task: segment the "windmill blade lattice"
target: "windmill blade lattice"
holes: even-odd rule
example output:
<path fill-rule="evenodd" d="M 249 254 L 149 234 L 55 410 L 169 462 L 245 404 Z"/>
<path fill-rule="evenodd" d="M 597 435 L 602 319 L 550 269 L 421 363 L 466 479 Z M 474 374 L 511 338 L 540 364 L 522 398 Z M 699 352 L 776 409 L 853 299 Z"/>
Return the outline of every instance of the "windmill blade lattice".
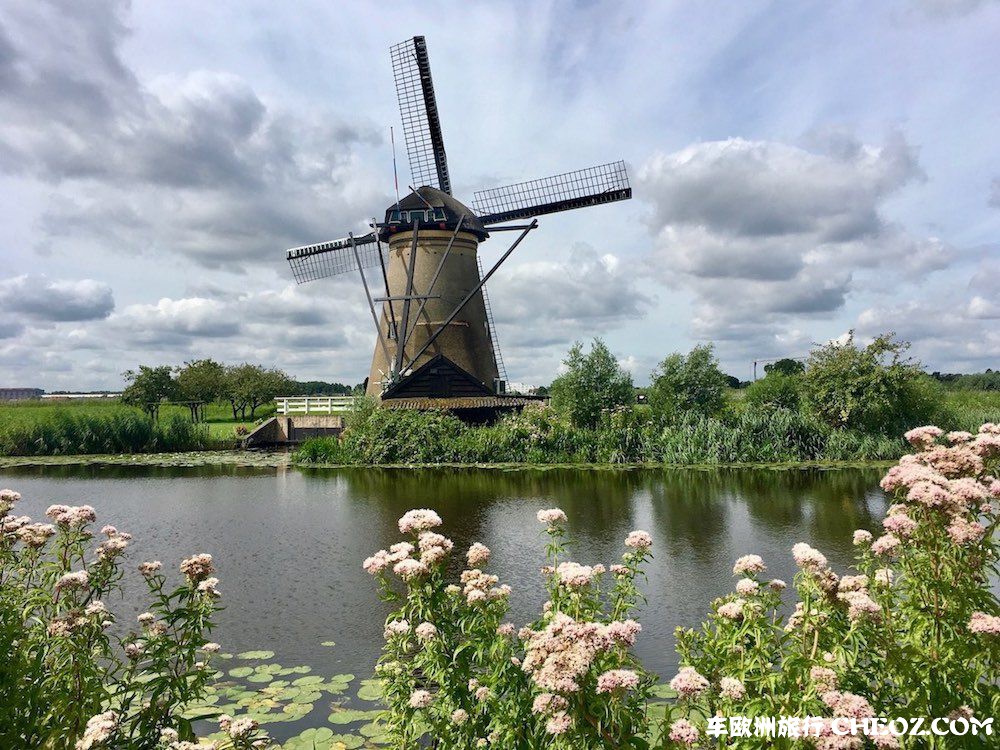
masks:
<path fill-rule="evenodd" d="M 358 268 L 358 264 L 351 246 L 350 237 L 331 241 L 289 249 L 286 254 L 295 279 L 299 284 L 349 272 Z M 354 238 L 362 268 L 371 268 L 379 265 L 380 261 L 375 232 Z"/>
<path fill-rule="evenodd" d="M 391 58 L 404 135 L 414 187 L 428 186 L 437 188 L 449 194 L 452 192 L 441 128 L 425 40 L 423 36 L 417 36 L 390 48 Z"/>
<path fill-rule="evenodd" d="M 474 192 L 473 207 L 485 225 L 628 199 L 632 196 L 624 160 L 502 187 Z"/>

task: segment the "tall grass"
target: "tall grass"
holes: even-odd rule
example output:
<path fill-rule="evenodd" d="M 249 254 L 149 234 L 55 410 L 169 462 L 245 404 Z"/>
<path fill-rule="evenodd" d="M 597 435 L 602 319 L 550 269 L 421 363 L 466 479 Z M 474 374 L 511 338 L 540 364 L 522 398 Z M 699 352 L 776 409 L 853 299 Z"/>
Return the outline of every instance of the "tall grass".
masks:
<path fill-rule="evenodd" d="M 137 453 L 197 450 L 205 447 L 208 439 L 207 431 L 180 415 L 172 415 L 155 423 L 136 410 L 121 409 L 53 410 L 43 419 L 25 419 L 0 423 L 0 455 L 14 456 Z"/>
<path fill-rule="evenodd" d="M 832 429 L 800 413 L 781 409 L 765 411 L 747 409 L 726 418 L 689 416 L 673 423 L 655 419 L 648 411 L 625 408 L 606 415 L 596 429 L 575 428 L 550 410 L 530 410 L 489 426 L 469 427 L 450 415 L 437 412 L 403 412 L 375 409 L 353 420 L 342 439 L 319 438 L 304 442 L 294 456 L 299 462 L 369 465 L 447 463 L 525 463 L 546 464 L 569 463 L 706 465 L 844 460 L 891 460 L 906 451 L 903 440 Z"/>

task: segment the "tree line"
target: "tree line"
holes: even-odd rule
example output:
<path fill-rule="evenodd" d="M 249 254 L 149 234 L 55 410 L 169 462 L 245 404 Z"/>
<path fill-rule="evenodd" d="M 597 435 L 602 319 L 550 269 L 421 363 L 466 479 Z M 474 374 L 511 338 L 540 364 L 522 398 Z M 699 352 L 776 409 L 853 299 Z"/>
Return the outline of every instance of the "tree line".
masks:
<path fill-rule="evenodd" d="M 254 420 L 258 409 L 280 395 L 346 395 L 356 392 L 358 386 L 318 381 L 296 381 L 282 370 L 244 362 L 236 365 L 224 365 L 209 358 L 189 361 L 180 366 L 163 365 L 155 366 L 140 365 L 138 369 L 126 371 L 123 375 L 128 384 L 121 396 L 122 403 L 138 407 L 153 419 L 157 418 L 162 403 L 183 403 L 190 411 L 192 421 L 201 421 L 204 417 L 204 405 L 219 402 L 229 404 L 234 421 Z"/>

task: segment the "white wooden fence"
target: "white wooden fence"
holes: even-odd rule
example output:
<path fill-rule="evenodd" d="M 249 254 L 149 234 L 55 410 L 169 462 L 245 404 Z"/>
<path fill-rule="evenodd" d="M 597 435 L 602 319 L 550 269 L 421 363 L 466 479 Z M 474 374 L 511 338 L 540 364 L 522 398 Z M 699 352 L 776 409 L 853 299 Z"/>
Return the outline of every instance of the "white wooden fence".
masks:
<path fill-rule="evenodd" d="M 281 415 L 304 414 L 330 414 L 350 411 L 353 407 L 355 400 L 354 396 L 310 396 L 306 397 L 279 397 L 275 399 L 277 406 L 277 414 Z"/>

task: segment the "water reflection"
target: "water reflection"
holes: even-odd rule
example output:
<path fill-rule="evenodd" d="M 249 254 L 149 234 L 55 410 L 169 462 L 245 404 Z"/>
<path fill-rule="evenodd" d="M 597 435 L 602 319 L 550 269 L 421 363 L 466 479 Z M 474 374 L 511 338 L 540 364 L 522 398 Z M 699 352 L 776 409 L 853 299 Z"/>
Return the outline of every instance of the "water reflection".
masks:
<path fill-rule="evenodd" d="M 225 606 L 216 638 L 231 650 L 270 648 L 284 664 L 311 664 L 318 672 L 368 674 L 378 654 L 384 611 L 359 563 L 367 555 L 398 540 L 397 518 L 410 507 L 430 507 L 440 512 L 459 551 L 480 540 L 493 549 L 494 571 L 515 588 L 513 620 L 520 623 L 534 617 L 544 598 L 538 568 L 543 563 L 541 529 L 534 516 L 538 508 L 557 506 L 567 511 L 575 558 L 585 563 L 613 563 L 629 530 L 647 529 L 655 538 L 639 652 L 651 668 L 669 677 L 675 666 L 671 633 L 677 625 L 692 626 L 702 619 L 711 599 L 732 589 L 732 561 L 741 554 L 760 553 L 769 565 L 769 575 L 790 580 L 795 573 L 789 550 L 796 541 L 807 541 L 822 550 L 839 570 L 852 559 L 851 532 L 857 528 L 875 529 L 884 510 L 884 499 L 877 489 L 879 470 L 627 470 L 549 469 L 545 470 L 405 469 L 283 470 L 232 466 L 170 467 L 58 466 L 0 470 L 0 484 L 23 492 L 22 513 L 40 516 L 49 502 L 87 502 L 98 508 L 101 522 L 111 522 L 137 537 L 131 560 L 160 559 L 174 565 L 185 552 L 212 551 L 219 564 Z M 330 638 L 339 644 L 332 650 L 318 646 Z"/>

